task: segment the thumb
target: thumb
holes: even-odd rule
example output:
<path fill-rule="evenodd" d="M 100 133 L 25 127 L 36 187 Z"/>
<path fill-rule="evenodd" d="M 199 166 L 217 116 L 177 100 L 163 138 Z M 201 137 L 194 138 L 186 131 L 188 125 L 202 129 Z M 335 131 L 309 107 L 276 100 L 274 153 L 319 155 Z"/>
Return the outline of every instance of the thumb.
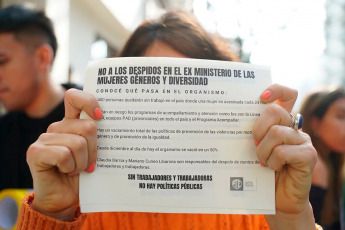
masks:
<path fill-rule="evenodd" d="M 267 103 L 274 102 L 278 104 L 288 111 L 290 113 L 296 101 L 298 95 L 298 91 L 294 89 L 284 86 L 278 84 L 274 84 L 270 86 L 261 94 L 260 99 L 262 100 L 260 101 Z"/>
<path fill-rule="evenodd" d="M 79 118 L 81 111 L 85 111 L 91 118 L 97 120 L 101 118 L 102 116 L 102 111 L 99 104 L 97 100 L 93 95 L 80 90 L 74 89 L 70 89 L 66 91 L 65 96 L 64 103 L 65 101 L 65 118 L 68 119 L 79 119 Z"/>

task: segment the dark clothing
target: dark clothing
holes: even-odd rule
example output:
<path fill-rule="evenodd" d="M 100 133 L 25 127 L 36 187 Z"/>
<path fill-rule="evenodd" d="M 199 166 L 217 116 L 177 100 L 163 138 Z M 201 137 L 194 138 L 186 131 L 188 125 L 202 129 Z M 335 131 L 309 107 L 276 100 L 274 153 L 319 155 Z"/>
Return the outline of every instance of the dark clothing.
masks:
<path fill-rule="evenodd" d="M 318 223 L 320 223 L 322 207 L 323 207 L 323 203 L 327 190 L 323 188 L 318 186 L 312 185 L 311 187 L 309 200 L 312 206 L 315 220 Z"/>
<path fill-rule="evenodd" d="M 330 226 L 326 226 L 322 224 L 321 218 L 321 214 L 323 206 L 323 204 L 327 190 L 318 186 L 312 185 L 311 187 L 309 199 L 313 209 L 314 214 L 315 222 L 319 224 L 323 227 L 324 230 L 340 230 L 340 222 L 335 223 Z"/>
<path fill-rule="evenodd" d="M 31 174 L 26 161 L 26 152 L 29 146 L 36 141 L 41 134 L 46 132 L 48 126 L 52 123 L 63 119 L 65 110 L 63 101 L 58 106 L 45 117 L 38 119 L 29 118 L 24 112 L 10 112 L 4 115 L 0 119 L 0 165 L 1 163 L 0 172 L 0 190 L 7 188 L 31 188 L 33 187 Z M 63 86 L 67 89 L 72 88 L 76 88 L 75 85 L 67 84 Z"/>

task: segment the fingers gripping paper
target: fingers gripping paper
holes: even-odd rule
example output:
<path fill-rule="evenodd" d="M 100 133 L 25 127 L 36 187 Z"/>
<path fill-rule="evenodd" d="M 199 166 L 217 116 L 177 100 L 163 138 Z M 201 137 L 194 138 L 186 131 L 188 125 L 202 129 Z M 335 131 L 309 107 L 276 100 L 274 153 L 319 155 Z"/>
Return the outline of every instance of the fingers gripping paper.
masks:
<path fill-rule="evenodd" d="M 252 133 L 252 127 L 265 106 L 259 99 L 261 94 L 271 83 L 270 71 L 267 67 L 231 62 L 192 59 L 164 58 L 149 58 L 115 58 L 90 62 L 87 68 L 84 90 L 95 95 L 101 105 L 104 116 L 98 123 L 98 151 L 96 169 L 92 174 L 82 173 L 80 179 L 80 198 L 82 212 L 117 211 L 130 211 L 184 213 L 204 213 L 271 214 L 275 212 L 274 171 L 260 166 L 256 156 L 256 150 Z"/>

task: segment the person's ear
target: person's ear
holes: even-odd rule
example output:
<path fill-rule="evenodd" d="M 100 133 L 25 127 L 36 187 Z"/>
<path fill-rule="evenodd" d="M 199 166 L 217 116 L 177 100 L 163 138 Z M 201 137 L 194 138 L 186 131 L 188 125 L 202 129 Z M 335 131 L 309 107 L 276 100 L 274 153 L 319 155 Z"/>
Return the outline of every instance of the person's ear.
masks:
<path fill-rule="evenodd" d="M 54 54 L 52 48 L 47 44 L 43 44 L 38 47 L 35 52 L 36 61 L 38 68 L 42 70 L 46 70 L 50 71 L 53 61 Z"/>

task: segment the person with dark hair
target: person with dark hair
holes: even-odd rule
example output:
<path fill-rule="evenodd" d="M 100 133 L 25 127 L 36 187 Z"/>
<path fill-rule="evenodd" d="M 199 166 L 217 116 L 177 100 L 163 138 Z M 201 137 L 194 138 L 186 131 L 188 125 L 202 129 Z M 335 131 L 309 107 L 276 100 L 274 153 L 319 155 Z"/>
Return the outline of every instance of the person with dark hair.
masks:
<path fill-rule="evenodd" d="M 331 91 L 324 90 L 312 93 L 304 101 L 300 111 L 305 119 L 303 123 L 303 131 L 310 135 L 312 142 L 318 153 L 318 159 L 312 177 L 312 185 L 310 193 L 310 201 L 313 207 L 315 219 L 319 223 L 324 226 L 324 229 L 342 229 L 341 224 L 343 217 L 343 192 L 345 149 L 345 88 L 338 88 Z"/>
<path fill-rule="evenodd" d="M 173 12 L 168 12 L 158 19 L 145 22 L 136 29 L 130 37 L 120 53 L 119 57 L 130 57 L 143 56 L 149 47 L 154 50 L 163 45 L 167 45 L 174 50 L 184 55 L 185 57 L 201 59 L 221 60 L 232 61 L 240 61 L 240 58 L 233 52 L 231 50 L 229 46 L 222 38 L 213 36 L 203 29 L 195 17 L 188 13 L 181 11 L 175 11 Z"/>
<path fill-rule="evenodd" d="M 30 171 L 26 161 L 26 152 L 28 147 L 44 132 L 51 123 L 62 119 L 64 115 L 64 107 L 63 100 L 65 90 L 75 86 L 71 84 L 62 85 L 55 85 L 50 77 L 50 73 L 58 46 L 51 21 L 47 18 L 43 12 L 30 9 L 21 5 L 13 5 L 6 8 L 0 9 L 0 100 L 7 112 L 0 119 L 0 161 L 2 165 L 0 168 L 0 190 L 7 188 L 33 188 L 32 179 Z"/>
<path fill-rule="evenodd" d="M 31 145 L 27 153 L 27 160 L 34 179 L 34 193 L 27 196 L 22 204 L 18 224 L 18 230 L 79 229 L 85 230 L 118 229 L 165 229 L 183 230 L 204 229 L 260 230 L 269 229 L 320 229 L 315 223 L 312 209 L 308 198 L 311 181 L 311 174 L 316 161 L 316 152 L 306 134 L 290 127 L 292 119 L 289 113 L 293 106 L 297 97 L 297 91 L 280 85 L 271 85 L 261 95 L 261 99 L 264 103 L 277 102 L 269 105 L 256 122 L 253 131 L 258 157 L 264 167 L 268 167 L 276 171 L 276 215 L 257 215 L 194 214 L 174 213 L 114 212 L 105 212 L 85 214 L 80 214 L 79 203 L 79 173 L 83 171 L 91 173 L 95 170 L 95 164 L 97 156 L 97 127 L 95 120 L 102 119 L 102 111 L 95 97 L 88 93 L 77 90 L 70 90 L 66 92 L 65 100 L 66 104 L 66 111 L 64 119 L 49 126 L 47 133 L 41 135 L 37 141 Z M 226 49 L 220 48 L 214 40 L 188 14 L 169 12 L 160 19 L 142 24 L 133 34 L 122 51 L 121 56 L 170 57 L 187 57 L 222 60 L 233 60 Z M 82 110 L 88 114 L 92 119 L 79 119 L 79 115 Z"/>

